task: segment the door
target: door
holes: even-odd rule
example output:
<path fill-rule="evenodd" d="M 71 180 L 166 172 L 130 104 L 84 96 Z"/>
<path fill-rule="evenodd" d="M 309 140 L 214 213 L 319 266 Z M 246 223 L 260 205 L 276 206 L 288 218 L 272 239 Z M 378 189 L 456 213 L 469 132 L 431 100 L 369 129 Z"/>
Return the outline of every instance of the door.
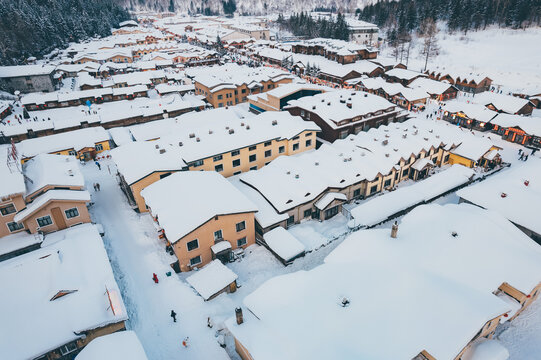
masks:
<path fill-rule="evenodd" d="M 59 230 L 67 228 L 64 217 L 60 208 L 58 207 L 56 207 L 51 209 L 51 212 L 54 222 L 57 226 Z"/>

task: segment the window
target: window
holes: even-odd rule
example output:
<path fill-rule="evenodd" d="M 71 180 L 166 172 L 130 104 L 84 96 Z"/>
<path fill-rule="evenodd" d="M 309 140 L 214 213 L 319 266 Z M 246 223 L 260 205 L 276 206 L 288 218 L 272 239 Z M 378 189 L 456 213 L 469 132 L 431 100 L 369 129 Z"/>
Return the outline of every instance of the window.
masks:
<path fill-rule="evenodd" d="M 370 194 L 372 194 L 376 192 L 377 190 L 377 185 L 373 185 L 370 189 Z"/>
<path fill-rule="evenodd" d="M 444 157 L 444 161 L 442 162 L 447 163 L 449 159 L 449 155 L 447 155 Z"/>
<path fill-rule="evenodd" d="M 294 224 L 295 221 L 294 216 L 295 215 L 291 215 L 287 220 L 287 226 L 291 226 L 290 225 Z"/>
<path fill-rule="evenodd" d="M 311 207 L 310 209 L 305 210 L 304 213 L 304 218 L 306 218 L 311 217 L 312 211 Z"/>
<path fill-rule="evenodd" d="M 252 162 L 256 161 L 256 157 L 257 158 L 256 154 L 253 154 L 249 156 L 249 162 Z"/>
<path fill-rule="evenodd" d="M 305 111 L 303 110 L 302 109 L 300 113 L 301 117 L 304 117 L 305 115 Z"/>
<path fill-rule="evenodd" d="M 305 147 L 310 147 L 312 143 L 312 141 L 310 140 L 306 140 L 305 145 L 307 146 Z"/>
<path fill-rule="evenodd" d="M 272 151 L 270 150 L 266 150 L 265 153 L 265 157 L 270 157 L 272 155 Z"/>
<path fill-rule="evenodd" d="M 256 146 L 250 146 L 249 149 L 249 151 L 253 151 L 256 150 Z"/>
<path fill-rule="evenodd" d="M 71 342 L 59 348 L 61 355 L 64 356 L 77 350 L 77 347 L 75 342 Z"/>
<path fill-rule="evenodd" d="M 355 189 L 353 193 L 353 197 L 359 197 L 360 195 L 360 189 Z"/>
<path fill-rule="evenodd" d="M 312 135 L 312 132 L 309 132 L 304 135 L 307 137 Z"/>
<path fill-rule="evenodd" d="M 272 141 L 268 141 L 264 143 L 265 148 L 266 147 L 271 145 Z"/>
<path fill-rule="evenodd" d="M 234 167 L 238 167 L 242 164 L 241 163 L 240 159 L 235 159 L 237 160 L 233 160 L 232 165 Z"/>
<path fill-rule="evenodd" d="M 257 170 L 258 169 L 257 166 L 253 166 L 252 168 L 251 166 L 249 170 Z"/>
<path fill-rule="evenodd" d="M 285 151 L 285 147 L 284 146 L 280 146 L 279 149 L 279 153 L 284 153 Z"/>
<path fill-rule="evenodd" d="M 242 173 L 242 171 L 237 171 L 232 174 L 234 175 L 238 175 Z"/>
<path fill-rule="evenodd" d="M 243 237 L 237 240 L 237 247 L 239 247 L 243 246 L 247 244 L 247 240 L 246 237 Z"/>
<path fill-rule="evenodd" d="M 73 218 L 79 216 L 79 213 L 77 208 L 75 207 L 67 210 L 65 210 L 66 218 L 68 219 Z"/>
<path fill-rule="evenodd" d="M 214 238 L 215 242 L 217 240 L 222 240 L 223 238 L 222 234 L 222 230 L 221 229 L 214 232 Z"/>
<path fill-rule="evenodd" d="M 339 137 L 341 139 L 343 139 L 347 137 L 349 132 L 347 131 L 349 130 L 344 130 L 340 132 Z"/>
<path fill-rule="evenodd" d="M 15 208 L 14 204 L 9 204 L 5 206 L 1 208 L 0 207 L 0 211 L 3 217 L 4 216 L 5 216 L 16 212 L 16 208 Z"/>
<path fill-rule="evenodd" d="M 408 176 L 409 172 L 409 168 L 408 168 L 404 170 L 402 174 L 402 177 L 404 177 Z"/>
<path fill-rule="evenodd" d="M 223 103 L 220 102 L 218 105 L 218 107 L 223 107 L 224 106 Z"/>
<path fill-rule="evenodd" d="M 219 161 L 223 159 L 223 156 L 221 155 L 217 155 L 213 157 L 213 161 Z"/>
<path fill-rule="evenodd" d="M 52 224 L 53 223 L 51 218 L 49 215 L 45 215 L 47 216 L 41 217 L 36 219 L 39 227 L 44 227 Z"/>
<path fill-rule="evenodd" d="M 103 145 L 101 144 L 96 144 L 95 147 L 96 151 L 103 151 Z"/>
<path fill-rule="evenodd" d="M 297 151 L 299 148 L 299 143 L 295 143 L 294 145 L 293 143 L 293 151 Z"/>
<path fill-rule="evenodd" d="M 160 175 L 160 179 L 162 179 L 172 174 L 170 173 L 165 173 Z"/>
<path fill-rule="evenodd" d="M 242 94 L 246 93 L 246 89 L 242 89 L 241 92 Z"/>
<path fill-rule="evenodd" d="M 215 166 L 215 171 L 218 172 L 222 172 L 223 170 L 223 165 L 221 164 Z"/>
<path fill-rule="evenodd" d="M 325 219 L 328 219 L 338 214 L 338 210 L 339 206 L 335 206 L 325 211 Z"/>
<path fill-rule="evenodd" d="M 194 266 L 200 264 L 202 262 L 201 257 L 202 256 L 197 256 L 191 259 L 190 260 L 190 266 Z"/>
<path fill-rule="evenodd" d="M 391 184 L 391 179 L 389 179 L 384 182 L 384 187 L 389 187 Z"/>
<path fill-rule="evenodd" d="M 68 154 L 72 156 L 76 156 L 76 152 L 74 150 L 70 150 L 69 149 Z"/>
<path fill-rule="evenodd" d="M 245 221 L 242 221 L 236 224 L 236 231 L 239 232 L 245 230 L 246 226 Z"/>
<path fill-rule="evenodd" d="M 7 224 L 8 228 L 10 232 L 18 231 L 19 230 L 24 228 L 24 225 L 16 222 L 10 222 L 8 223 Z"/>
<path fill-rule="evenodd" d="M 222 100 L 223 99 L 223 95 L 221 94 L 216 97 L 220 100 Z"/>
<path fill-rule="evenodd" d="M 198 239 L 194 239 L 194 240 L 187 242 L 187 250 L 190 251 L 191 251 L 198 248 L 199 247 L 198 243 Z"/>
<path fill-rule="evenodd" d="M 193 165 L 194 167 L 198 167 L 203 165 L 203 160 L 198 160 L 194 162 Z"/>
<path fill-rule="evenodd" d="M 240 151 L 239 150 L 235 150 L 231 152 L 231 156 L 236 156 L 240 155 Z"/>

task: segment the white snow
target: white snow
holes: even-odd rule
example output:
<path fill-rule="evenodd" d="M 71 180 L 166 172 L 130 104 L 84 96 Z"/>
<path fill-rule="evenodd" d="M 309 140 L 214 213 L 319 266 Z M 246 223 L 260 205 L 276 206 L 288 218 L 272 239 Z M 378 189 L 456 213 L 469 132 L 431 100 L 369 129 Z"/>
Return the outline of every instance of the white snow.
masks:
<path fill-rule="evenodd" d="M 220 291 L 228 286 L 238 278 L 236 274 L 218 260 L 214 260 L 185 279 L 205 300 L 207 300 Z"/>
<path fill-rule="evenodd" d="M 475 342 L 470 349 L 469 349 L 462 355 L 461 359 L 466 360 L 507 360 L 509 357 L 509 352 L 501 343 L 496 340 L 490 339 L 480 339 Z"/>
<path fill-rule="evenodd" d="M 75 360 L 148 360 L 143 348 L 135 332 L 131 331 L 121 331 L 96 338 L 89 343 L 75 358 Z"/>

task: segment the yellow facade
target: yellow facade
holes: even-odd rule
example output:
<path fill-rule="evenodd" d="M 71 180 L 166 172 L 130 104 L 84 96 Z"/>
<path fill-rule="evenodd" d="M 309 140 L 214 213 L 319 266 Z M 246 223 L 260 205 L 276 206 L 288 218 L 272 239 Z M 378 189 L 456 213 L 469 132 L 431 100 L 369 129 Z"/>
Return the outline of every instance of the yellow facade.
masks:
<path fill-rule="evenodd" d="M 85 148 L 78 150 L 80 151 L 75 151 L 74 148 L 65 149 L 63 150 L 50 152 L 50 154 L 63 155 L 69 156 L 70 155 L 77 156 L 77 158 L 83 160 L 87 161 L 92 159 L 94 155 L 100 153 L 104 151 L 110 150 L 110 145 L 109 140 L 105 140 L 100 142 L 95 143 L 95 146 L 91 148 Z M 20 162 L 24 164 L 27 161 L 31 159 L 31 157 L 26 158 L 22 158 Z"/>

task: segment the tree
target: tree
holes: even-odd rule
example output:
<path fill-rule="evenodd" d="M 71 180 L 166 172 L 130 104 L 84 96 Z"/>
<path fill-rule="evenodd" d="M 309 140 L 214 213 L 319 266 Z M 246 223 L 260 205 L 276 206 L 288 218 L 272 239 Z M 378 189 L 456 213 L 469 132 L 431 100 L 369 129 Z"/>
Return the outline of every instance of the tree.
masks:
<path fill-rule="evenodd" d="M 236 5 L 235 0 L 225 0 L 223 1 L 222 1 L 224 13 L 230 15 L 231 15 L 235 12 L 237 8 Z"/>
<path fill-rule="evenodd" d="M 169 4 L 168 11 L 174 13 L 175 11 L 175 5 L 174 0 L 170 0 Z"/>
<path fill-rule="evenodd" d="M 425 57 L 424 71 L 426 71 L 428 62 L 429 59 L 438 55 L 439 53 L 439 48 L 437 40 L 438 29 L 436 24 L 432 18 L 426 18 L 421 25 L 419 33 L 420 37 L 423 38 L 423 46 L 422 53 Z"/>

